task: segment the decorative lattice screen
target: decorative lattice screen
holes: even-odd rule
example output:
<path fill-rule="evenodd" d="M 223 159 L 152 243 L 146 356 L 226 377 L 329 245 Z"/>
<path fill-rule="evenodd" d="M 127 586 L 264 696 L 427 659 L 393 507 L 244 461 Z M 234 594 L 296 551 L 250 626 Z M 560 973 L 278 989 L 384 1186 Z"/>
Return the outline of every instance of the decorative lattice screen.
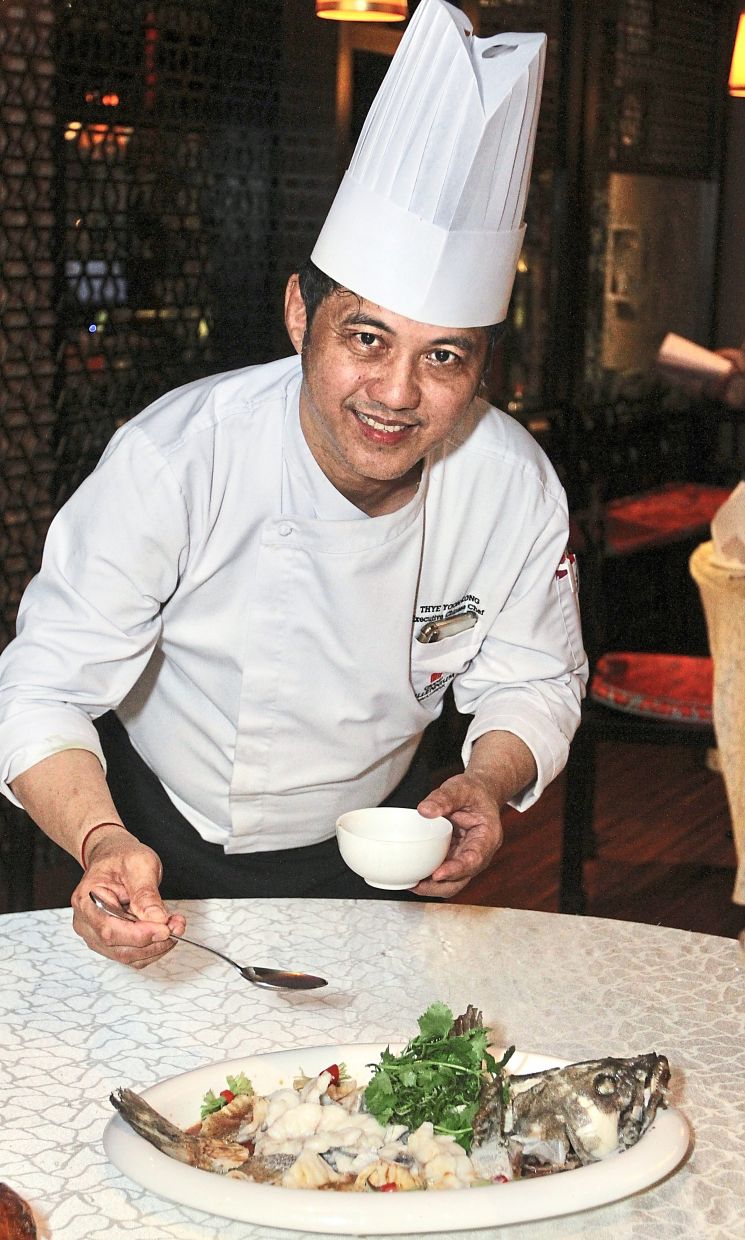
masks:
<path fill-rule="evenodd" d="M 720 70 L 720 50 L 723 18 L 727 25 L 727 14 L 720 0 L 701 0 L 684 4 L 677 0 L 620 0 L 611 74 L 613 89 L 609 91 L 609 160 L 617 170 L 707 177 L 716 173 L 718 165 L 718 121 L 724 84 Z"/>
<path fill-rule="evenodd" d="M 18 600 L 52 512 L 51 483 L 55 466 L 50 444 L 55 420 L 54 403 L 56 331 L 56 222 L 53 206 L 56 178 L 56 133 L 53 92 L 54 66 L 51 44 L 54 27 L 52 4 L 41 1 L 33 6 L 3 6 L 0 76 L 0 372 L 0 612 L 0 645 L 11 634 Z"/>
<path fill-rule="evenodd" d="M 98 0 L 75 0 L 60 11 L 56 44 L 57 115 L 61 130 L 57 200 L 59 274 L 55 501 L 63 496 L 90 467 L 114 428 L 166 388 L 227 366 L 262 360 L 268 353 L 269 326 L 266 311 L 272 232 L 271 200 L 275 166 L 279 32 L 271 6 L 252 0 L 194 0 L 189 3 L 103 3 Z"/>
<path fill-rule="evenodd" d="M 285 350 L 280 291 L 290 269 L 308 251 L 335 189 L 334 96 L 335 31 L 315 18 L 312 4 L 253 0 L 30 0 L 3 4 L 0 20 L 0 259 L 3 275 L 0 434 L 0 646 L 11 637 L 21 590 L 37 566 L 46 529 L 53 513 L 95 463 L 114 429 L 167 389 L 207 373 L 270 359 Z"/>

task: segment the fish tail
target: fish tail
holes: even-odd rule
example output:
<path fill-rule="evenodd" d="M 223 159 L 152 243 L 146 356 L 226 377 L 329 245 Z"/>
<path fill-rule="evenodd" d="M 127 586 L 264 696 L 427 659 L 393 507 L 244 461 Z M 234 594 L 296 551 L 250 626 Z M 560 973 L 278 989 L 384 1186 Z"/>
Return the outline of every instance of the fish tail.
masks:
<path fill-rule="evenodd" d="M 185 1132 L 169 1121 L 134 1092 L 127 1089 L 120 1089 L 110 1094 L 110 1101 L 125 1121 L 142 1137 L 162 1152 L 179 1161 L 198 1168 L 222 1173 L 244 1164 L 250 1157 L 246 1148 L 234 1142 L 204 1139 L 196 1135 Z"/>

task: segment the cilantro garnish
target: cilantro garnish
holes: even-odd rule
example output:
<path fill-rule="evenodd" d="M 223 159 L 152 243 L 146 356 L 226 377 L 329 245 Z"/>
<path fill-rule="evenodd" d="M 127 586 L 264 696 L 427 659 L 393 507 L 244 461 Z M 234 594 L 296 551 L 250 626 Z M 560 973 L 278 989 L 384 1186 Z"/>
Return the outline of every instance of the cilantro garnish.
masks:
<path fill-rule="evenodd" d="M 365 1105 L 382 1125 L 392 1122 L 404 1124 L 412 1131 L 425 1121 L 432 1123 L 436 1132 L 450 1134 L 466 1151 L 470 1150 L 473 1138 L 472 1123 L 478 1110 L 482 1084 L 500 1072 L 515 1049 L 511 1047 L 499 1063 L 487 1050 L 489 1031 L 481 1026 L 459 1034 L 452 1033 L 453 1013 L 445 1004 L 437 1002 L 431 1005 L 418 1021 L 420 1033 L 410 1040 L 400 1055 L 393 1055 L 388 1047 L 382 1054 L 379 1064 L 373 1066 L 373 1076 L 365 1092 Z"/>

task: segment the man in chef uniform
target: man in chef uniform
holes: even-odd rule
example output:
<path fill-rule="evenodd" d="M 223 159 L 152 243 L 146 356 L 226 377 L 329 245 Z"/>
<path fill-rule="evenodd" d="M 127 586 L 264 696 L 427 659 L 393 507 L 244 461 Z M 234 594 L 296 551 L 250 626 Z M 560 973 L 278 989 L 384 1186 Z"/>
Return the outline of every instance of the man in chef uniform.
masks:
<path fill-rule="evenodd" d="M 372 895 L 341 862 L 333 835 L 339 813 L 386 801 L 404 778 L 426 726 L 438 717 L 449 684 L 460 712 L 473 717 L 463 748 L 464 769 L 419 802 L 422 815 L 449 817 L 455 827 L 449 857 L 414 893 L 425 898 L 453 896 L 487 865 L 501 842 L 500 809 L 529 807 L 563 767 L 578 718 L 586 674 L 572 570 L 565 558 L 568 526 L 565 496 L 551 466 L 525 429 L 478 397 L 491 339 L 505 318 L 521 244 L 545 53 L 544 36 L 518 34 L 475 40 L 464 14 L 439 0 L 422 0 L 391 64 L 311 258 L 286 287 L 286 323 L 297 357 L 207 378 L 168 393 L 117 432 L 100 462 L 50 527 L 42 567 L 23 598 L 17 632 L 0 665 L 0 776 L 5 791 L 84 866 L 73 898 L 75 928 L 93 949 L 139 968 L 168 950 L 186 923 L 162 898 Z M 128 902 L 140 924 L 110 920 L 89 902 L 91 889 L 112 901 Z"/>

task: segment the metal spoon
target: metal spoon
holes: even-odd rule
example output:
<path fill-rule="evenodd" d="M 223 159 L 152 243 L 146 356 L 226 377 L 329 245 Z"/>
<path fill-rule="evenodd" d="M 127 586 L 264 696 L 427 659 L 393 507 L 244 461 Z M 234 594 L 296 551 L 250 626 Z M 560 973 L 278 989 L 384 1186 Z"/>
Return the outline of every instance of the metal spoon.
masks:
<path fill-rule="evenodd" d="M 254 966 L 241 966 L 222 952 L 184 936 L 170 933 L 169 937 L 177 941 L 184 942 L 214 954 L 233 966 L 247 980 L 258 986 L 273 989 L 292 989 L 301 990 L 318 988 L 327 985 L 326 980 L 320 977 L 300 972 L 279 970 Z M 94 905 L 106 914 L 119 919 L 134 922 L 139 920 L 136 916 L 122 906 L 115 906 L 108 903 L 91 890 L 90 898 Z"/>

